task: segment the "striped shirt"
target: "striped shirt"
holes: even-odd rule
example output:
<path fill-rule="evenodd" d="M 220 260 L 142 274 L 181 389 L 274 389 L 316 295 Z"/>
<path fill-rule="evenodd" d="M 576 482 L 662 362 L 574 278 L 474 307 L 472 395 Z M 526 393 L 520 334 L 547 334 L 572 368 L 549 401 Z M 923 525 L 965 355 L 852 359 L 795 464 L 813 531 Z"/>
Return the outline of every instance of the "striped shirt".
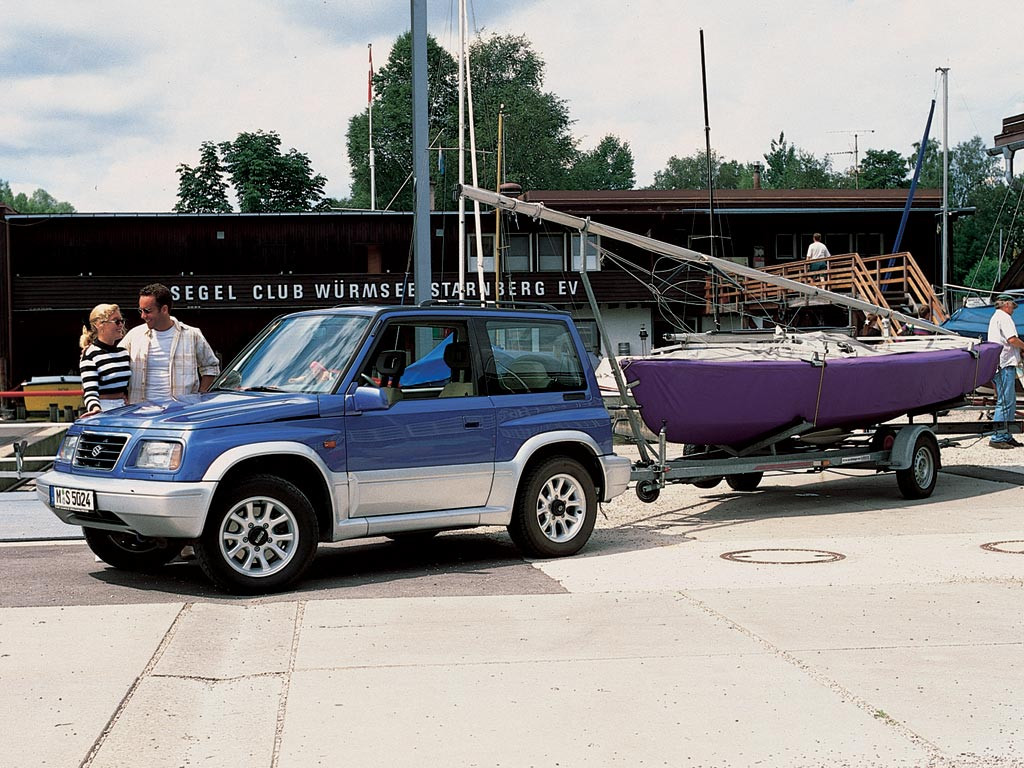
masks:
<path fill-rule="evenodd" d="M 100 395 L 127 395 L 131 375 L 129 354 L 127 350 L 95 340 L 85 351 L 80 361 L 80 371 L 82 380 L 84 407 L 87 412 L 100 407 Z"/>

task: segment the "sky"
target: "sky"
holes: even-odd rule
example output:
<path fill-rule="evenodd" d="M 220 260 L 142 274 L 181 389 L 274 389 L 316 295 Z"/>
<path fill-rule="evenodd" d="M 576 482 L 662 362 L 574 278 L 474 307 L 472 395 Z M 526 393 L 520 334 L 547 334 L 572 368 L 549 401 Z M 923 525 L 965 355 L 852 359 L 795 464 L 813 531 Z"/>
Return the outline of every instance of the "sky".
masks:
<path fill-rule="evenodd" d="M 760 159 L 783 130 L 788 141 L 820 157 L 829 152 L 837 170 L 852 165 L 854 148 L 894 149 L 908 155 L 923 133 L 931 99 L 938 100 L 932 136 L 942 138 L 942 90 L 936 68 L 948 66 L 948 134 L 951 147 L 978 134 L 989 147 L 1004 117 L 1024 112 L 1024 59 L 1020 58 L 1021 16 L 1017 0 L 735 0 L 469 0 L 470 32 L 524 34 L 546 64 L 544 87 L 566 101 L 581 149 L 591 149 L 608 133 L 628 142 L 634 155 L 637 187 L 647 186 L 672 155 L 690 155 L 705 148 L 699 34 L 704 29 L 712 147 L 721 156 L 744 163 Z M 231 140 L 244 131 L 277 131 L 284 151 L 292 147 L 308 155 L 314 170 L 327 177 L 326 194 L 346 198 L 352 185 L 345 140 L 349 117 L 366 109 L 367 45 L 371 43 L 377 68 L 386 61 L 392 42 L 410 27 L 410 3 L 403 0 L 90 0 L 0 0 L 0 175 L 17 194 L 41 188 L 82 212 L 168 212 L 176 202 L 178 164 L 197 164 L 201 142 Z M 457 0 L 427 0 L 427 31 L 453 54 L 458 44 Z"/>

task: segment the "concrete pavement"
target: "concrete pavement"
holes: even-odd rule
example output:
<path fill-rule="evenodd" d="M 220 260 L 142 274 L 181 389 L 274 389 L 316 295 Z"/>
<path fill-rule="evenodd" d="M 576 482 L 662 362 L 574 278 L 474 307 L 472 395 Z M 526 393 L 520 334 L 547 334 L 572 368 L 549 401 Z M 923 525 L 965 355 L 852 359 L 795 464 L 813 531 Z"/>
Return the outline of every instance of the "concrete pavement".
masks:
<path fill-rule="evenodd" d="M 0 705 L 5 723 L 0 752 L 11 766 L 272 766 L 642 766 L 1024 766 L 1024 512 L 1020 485 L 943 473 L 933 499 L 911 503 L 897 497 L 892 476 L 766 479 L 763 490 L 750 494 L 672 486 L 655 505 L 640 505 L 631 495 L 606 506 L 591 545 L 577 558 L 532 563 L 552 587 L 544 594 L 318 599 L 316 592 L 294 593 L 294 599 L 187 600 L 158 604 L 0 608 Z"/>

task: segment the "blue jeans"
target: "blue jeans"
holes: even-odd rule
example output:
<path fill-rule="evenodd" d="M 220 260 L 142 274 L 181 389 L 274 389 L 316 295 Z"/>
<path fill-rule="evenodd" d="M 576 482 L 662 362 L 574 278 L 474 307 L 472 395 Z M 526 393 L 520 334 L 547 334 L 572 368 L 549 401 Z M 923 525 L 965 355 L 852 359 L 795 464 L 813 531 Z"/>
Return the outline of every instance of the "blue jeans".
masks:
<path fill-rule="evenodd" d="M 1015 391 L 1016 371 L 1016 366 L 1007 366 L 999 369 L 992 380 L 996 393 L 996 406 L 993 416 L 996 431 L 990 438 L 992 442 L 1006 441 L 1010 439 L 1009 425 L 1015 418 L 1016 395 Z"/>

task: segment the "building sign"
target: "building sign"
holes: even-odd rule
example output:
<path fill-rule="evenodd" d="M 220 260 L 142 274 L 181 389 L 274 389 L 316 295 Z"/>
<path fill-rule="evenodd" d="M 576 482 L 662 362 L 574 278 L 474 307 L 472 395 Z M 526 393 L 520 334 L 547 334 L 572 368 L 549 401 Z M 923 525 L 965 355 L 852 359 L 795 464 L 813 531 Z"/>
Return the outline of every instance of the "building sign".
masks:
<path fill-rule="evenodd" d="M 286 279 L 265 280 L 261 282 L 205 280 L 197 283 L 193 277 L 186 282 L 174 279 L 166 281 L 176 304 L 210 306 L 224 304 L 247 305 L 279 302 L 313 304 L 346 302 L 361 303 L 386 303 L 416 300 L 414 281 L 396 280 L 390 276 L 356 276 L 322 279 L 290 276 Z M 574 299 L 583 295 L 580 279 L 529 279 L 509 278 L 498 283 L 497 299 L 516 298 L 526 300 Z M 434 281 L 431 285 L 431 299 L 455 299 L 458 295 L 458 281 Z M 479 299 L 479 284 L 473 275 L 473 281 L 466 279 L 465 298 Z M 485 299 L 494 299 L 495 285 L 492 277 L 484 283 Z"/>
<path fill-rule="evenodd" d="M 170 289 L 176 307 L 199 309 L 266 308 L 284 309 L 311 308 L 344 304 L 396 304 L 418 302 L 412 276 L 384 274 L 177 276 L 144 275 L 130 276 L 110 276 L 88 275 L 62 277 L 58 280 L 37 276 L 15 276 L 13 280 L 13 310 L 18 311 L 61 309 L 87 310 L 99 303 L 111 302 L 130 307 L 137 298 L 139 288 L 151 282 L 162 282 Z M 587 297 L 580 276 L 575 273 L 540 273 L 534 272 L 505 277 L 495 286 L 493 273 L 484 277 L 484 300 L 539 302 L 551 304 L 578 305 L 586 303 Z M 649 301 L 649 291 L 636 281 L 624 280 L 621 273 L 606 271 L 588 273 L 599 302 Z M 432 282 L 430 300 L 455 300 L 459 293 L 457 276 L 443 274 Z M 479 300 L 480 290 L 477 274 L 466 274 L 465 299 Z"/>

